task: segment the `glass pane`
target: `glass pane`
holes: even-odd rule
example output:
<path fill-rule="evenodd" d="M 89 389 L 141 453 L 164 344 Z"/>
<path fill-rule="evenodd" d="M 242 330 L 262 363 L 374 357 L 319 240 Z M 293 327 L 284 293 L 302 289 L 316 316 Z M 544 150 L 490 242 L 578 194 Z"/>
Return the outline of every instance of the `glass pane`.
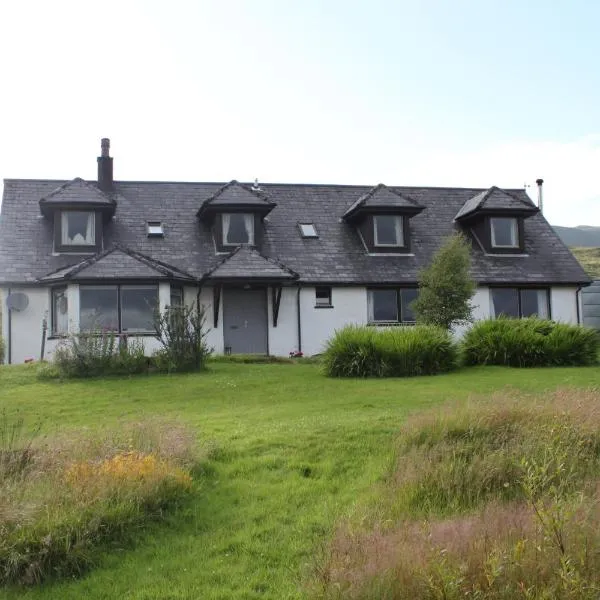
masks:
<path fill-rule="evenodd" d="M 242 244 L 253 244 L 253 216 L 249 214 L 232 213 L 223 215 L 224 235 L 224 243 L 229 245 Z"/>
<path fill-rule="evenodd" d="M 496 247 L 517 247 L 517 220 L 514 218 L 491 218 L 492 234 L 492 245 Z"/>
<path fill-rule="evenodd" d="M 121 327 L 123 332 L 142 331 L 154 331 L 154 312 L 157 305 L 158 293 L 157 287 L 121 286 Z"/>
<path fill-rule="evenodd" d="M 370 296 L 370 321 L 398 321 L 397 290 L 372 290 L 369 292 Z"/>
<path fill-rule="evenodd" d="M 176 286 L 171 286 L 170 295 L 170 306 L 183 306 L 183 288 Z"/>
<path fill-rule="evenodd" d="M 401 295 L 401 310 L 402 322 L 415 322 L 416 318 L 411 306 L 410 306 L 413 301 L 417 299 L 418 293 L 418 289 L 404 289 L 400 291 Z"/>
<path fill-rule="evenodd" d="M 117 305 L 118 301 L 117 286 L 80 286 L 80 330 L 97 330 L 118 331 L 118 310 Z"/>
<path fill-rule="evenodd" d="M 374 216 L 374 225 L 375 245 L 383 245 L 398 246 L 402 245 L 402 218 L 398 216 L 382 215 Z"/>
<path fill-rule="evenodd" d="M 547 290 L 543 289 L 523 289 L 520 291 L 521 295 L 521 316 L 526 317 L 536 315 L 542 318 L 548 318 L 549 314 L 548 307 L 548 297 Z"/>
<path fill-rule="evenodd" d="M 73 211 L 67 211 L 62 213 L 62 245 L 95 245 L 95 216 L 93 212 Z"/>
<path fill-rule="evenodd" d="M 52 333 L 55 335 L 62 335 L 68 333 L 68 305 L 66 289 L 54 289 L 52 292 Z"/>
<path fill-rule="evenodd" d="M 497 289 L 492 289 L 492 298 L 494 314 L 497 317 L 501 315 L 519 318 L 518 291 L 516 288 L 499 288 Z"/>
<path fill-rule="evenodd" d="M 316 287 L 316 305 L 331 305 L 331 287 Z"/>
<path fill-rule="evenodd" d="M 301 233 L 303 237 L 318 237 L 316 231 L 314 224 L 300 224 Z"/>

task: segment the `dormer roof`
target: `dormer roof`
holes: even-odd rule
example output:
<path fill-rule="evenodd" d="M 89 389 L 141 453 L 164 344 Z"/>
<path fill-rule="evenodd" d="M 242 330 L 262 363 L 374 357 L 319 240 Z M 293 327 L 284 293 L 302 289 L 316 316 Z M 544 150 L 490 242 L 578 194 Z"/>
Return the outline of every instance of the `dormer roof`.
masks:
<path fill-rule="evenodd" d="M 229 211 L 236 212 L 251 212 L 258 213 L 263 217 L 271 211 L 277 204 L 272 201 L 261 191 L 232 180 L 220 188 L 213 194 L 204 200 L 196 215 L 201 219 L 212 218 L 216 213 Z"/>
<path fill-rule="evenodd" d="M 348 222 L 356 220 L 365 214 L 381 213 L 402 214 L 413 216 L 421 212 L 424 208 L 409 196 L 391 189 L 380 183 L 365 194 L 356 200 L 344 214 L 343 219 Z"/>
<path fill-rule="evenodd" d="M 518 196 L 492 185 L 492 187 L 479 193 L 468 200 L 464 204 L 455 216 L 455 221 L 461 221 L 473 216 L 478 213 L 497 213 L 512 214 L 526 216 L 530 216 L 540 211 L 527 197 Z"/>
<path fill-rule="evenodd" d="M 110 249 L 66 267 L 57 270 L 39 278 L 39 281 L 48 283 L 68 280 L 119 279 L 133 279 L 138 280 L 142 279 L 195 280 L 193 276 L 177 268 L 130 249 L 116 246 Z"/>
<path fill-rule="evenodd" d="M 250 280 L 265 281 L 274 281 L 293 280 L 298 278 L 298 274 L 272 258 L 267 258 L 249 246 L 239 246 L 217 266 L 208 273 L 205 278 L 214 281 Z"/>
<path fill-rule="evenodd" d="M 80 178 L 76 178 L 63 184 L 39 200 L 40 211 L 47 217 L 54 210 L 58 208 L 69 208 L 76 209 L 93 208 L 100 209 L 112 215 L 116 207 L 116 200 L 112 195 L 102 191 L 95 185 L 87 182 Z"/>

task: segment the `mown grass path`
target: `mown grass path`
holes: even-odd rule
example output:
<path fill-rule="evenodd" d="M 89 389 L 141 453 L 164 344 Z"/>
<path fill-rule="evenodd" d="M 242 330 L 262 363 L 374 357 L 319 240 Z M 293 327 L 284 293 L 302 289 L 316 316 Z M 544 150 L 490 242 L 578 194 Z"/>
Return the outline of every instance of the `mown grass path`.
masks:
<path fill-rule="evenodd" d="M 324 378 L 313 364 L 251 365 L 214 363 L 205 375 L 159 376 L 62 383 L 39 383 L 30 368 L 0 368 L 0 406 L 11 412 L 21 411 L 30 424 L 41 418 L 46 435 L 153 416 L 176 417 L 197 428 L 199 441 L 214 446 L 195 500 L 162 522 L 139 532 L 131 546 L 111 548 L 99 557 L 98 567 L 80 580 L 53 582 L 37 588 L 0 591 L 0 597 L 49 600 L 90 599 L 287 599 L 303 597 L 303 581 L 318 564 L 318 558 L 336 521 L 353 510 L 388 469 L 395 434 L 406 413 L 448 400 L 498 391 L 507 386 L 536 393 L 561 386 L 600 387 L 600 368 L 538 369 L 475 368 L 444 376 L 407 379 L 371 380 L 335 380 Z"/>

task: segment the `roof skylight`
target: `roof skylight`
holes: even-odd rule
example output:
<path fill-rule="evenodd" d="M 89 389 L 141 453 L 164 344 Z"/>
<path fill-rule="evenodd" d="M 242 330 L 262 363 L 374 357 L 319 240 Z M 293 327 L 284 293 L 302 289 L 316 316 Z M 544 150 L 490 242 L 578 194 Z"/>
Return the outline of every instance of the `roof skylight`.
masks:
<path fill-rule="evenodd" d="M 312 223 L 299 223 L 300 232 L 303 238 L 317 238 L 319 237 L 316 231 L 315 225 Z"/>
<path fill-rule="evenodd" d="M 147 221 L 147 233 L 148 237 L 164 237 L 163 223 L 159 221 Z"/>

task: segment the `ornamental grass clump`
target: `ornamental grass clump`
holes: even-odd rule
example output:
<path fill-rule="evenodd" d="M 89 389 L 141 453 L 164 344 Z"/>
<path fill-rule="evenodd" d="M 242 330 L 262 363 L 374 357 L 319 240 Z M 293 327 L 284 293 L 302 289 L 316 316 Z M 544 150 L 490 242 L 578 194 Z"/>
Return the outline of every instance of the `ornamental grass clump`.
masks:
<path fill-rule="evenodd" d="M 128 540 L 145 522 L 161 518 L 166 510 L 180 502 L 195 489 L 191 473 L 199 458 L 194 434 L 181 425 L 156 421 L 124 426 L 120 431 L 103 431 L 75 439 L 71 436 L 42 441 L 36 440 L 27 446 L 28 463 L 26 468 L 0 473 L 0 583 L 36 584 L 49 577 L 77 576 L 94 565 L 97 549 L 108 542 Z"/>
<path fill-rule="evenodd" d="M 336 332 L 327 343 L 322 359 L 324 371 L 327 375 L 337 377 L 396 377 L 420 375 L 429 375 L 446 372 L 456 368 L 458 352 L 449 332 L 442 328 L 434 326 L 394 327 L 385 328 L 348 326 Z"/>
<path fill-rule="evenodd" d="M 463 358 L 466 365 L 500 365 L 518 367 L 557 366 L 585 366 L 597 363 L 600 346 L 600 335 L 595 330 L 581 326 L 559 323 L 534 317 L 522 319 L 514 319 L 501 317 L 497 319 L 479 321 L 467 332 L 462 342 Z"/>
<path fill-rule="evenodd" d="M 358 512 L 358 521 L 341 523 L 314 581 L 315 598 L 412 600 L 416 598 L 428 600 L 474 598 L 481 600 L 546 599 L 597 600 L 600 596 L 600 393 L 596 390 L 563 389 L 543 396 L 505 393 L 446 406 L 409 417 L 400 429 L 393 464 L 386 478 L 376 486 L 371 503 Z"/>

